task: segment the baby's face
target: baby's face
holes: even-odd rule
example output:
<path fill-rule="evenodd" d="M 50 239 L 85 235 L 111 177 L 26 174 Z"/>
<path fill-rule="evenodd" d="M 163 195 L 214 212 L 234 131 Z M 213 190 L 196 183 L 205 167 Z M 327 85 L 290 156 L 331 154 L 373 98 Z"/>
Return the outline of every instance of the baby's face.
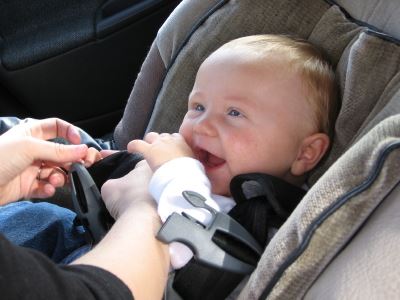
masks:
<path fill-rule="evenodd" d="M 208 177 L 211 181 L 213 194 L 230 195 L 229 184 L 234 175 L 252 172 L 259 172 L 266 173 L 288 180 L 291 175 L 290 171 L 292 163 L 296 160 L 302 140 L 309 135 L 315 132 L 313 124 L 313 112 L 306 99 L 306 94 L 300 76 L 284 70 L 288 67 L 277 57 L 269 62 L 261 62 L 253 56 L 230 49 L 223 49 L 216 52 L 207 59 L 201 66 L 198 72 L 194 86 L 189 98 L 188 110 L 180 128 L 180 132 L 204 166 Z"/>

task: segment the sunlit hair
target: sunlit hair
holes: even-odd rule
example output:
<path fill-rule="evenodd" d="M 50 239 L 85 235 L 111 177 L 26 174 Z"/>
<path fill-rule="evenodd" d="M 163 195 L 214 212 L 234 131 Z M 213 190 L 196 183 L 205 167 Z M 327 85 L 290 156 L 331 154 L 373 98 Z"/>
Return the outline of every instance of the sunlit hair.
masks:
<path fill-rule="evenodd" d="M 299 73 L 304 82 L 308 97 L 309 102 L 315 111 L 315 121 L 318 131 L 332 136 L 334 124 L 337 112 L 337 91 L 334 72 L 329 62 L 321 51 L 309 42 L 305 40 L 288 36 L 280 35 L 269 35 L 265 34 L 242 37 L 231 41 L 223 45 L 220 49 L 227 48 L 237 48 L 246 51 L 252 51 L 258 55 L 261 59 L 266 59 L 271 58 L 271 54 L 279 56 L 284 63 L 288 62 L 288 70 L 292 70 Z"/>

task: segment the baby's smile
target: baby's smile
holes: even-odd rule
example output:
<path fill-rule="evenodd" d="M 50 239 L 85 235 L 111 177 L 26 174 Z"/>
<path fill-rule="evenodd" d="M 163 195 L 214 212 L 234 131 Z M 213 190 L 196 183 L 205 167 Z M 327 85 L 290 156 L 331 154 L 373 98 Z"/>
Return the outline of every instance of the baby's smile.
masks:
<path fill-rule="evenodd" d="M 203 165 L 207 171 L 213 170 L 220 167 L 225 164 L 226 161 L 223 159 L 203 149 L 198 148 L 200 149 L 196 149 L 195 154 L 197 158 Z"/>

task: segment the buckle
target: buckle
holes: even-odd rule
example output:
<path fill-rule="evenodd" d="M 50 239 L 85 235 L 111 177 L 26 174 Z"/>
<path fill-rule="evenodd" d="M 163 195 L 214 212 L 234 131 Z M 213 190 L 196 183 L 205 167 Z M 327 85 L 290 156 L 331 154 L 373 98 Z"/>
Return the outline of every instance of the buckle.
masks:
<path fill-rule="evenodd" d="M 206 199 L 201 195 L 192 191 L 183 191 L 182 196 L 194 207 L 205 209 L 211 214 L 211 222 L 207 225 L 203 224 L 194 218 L 184 213 L 180 214 L 176 213 L 171 214 L 164 223 L 158 233 L 157 238 L 164 243 L 179 242 L 183 243 L 193 251 L 195 259 L 201 263 L 209 266 L 241 274 L 249 274 L 254 270 L 257 262 L 262 253 L 262 249 L 258 243 L 243 226 L 228 215 L 217 211 L 213 208 L 206 204 Z"/>

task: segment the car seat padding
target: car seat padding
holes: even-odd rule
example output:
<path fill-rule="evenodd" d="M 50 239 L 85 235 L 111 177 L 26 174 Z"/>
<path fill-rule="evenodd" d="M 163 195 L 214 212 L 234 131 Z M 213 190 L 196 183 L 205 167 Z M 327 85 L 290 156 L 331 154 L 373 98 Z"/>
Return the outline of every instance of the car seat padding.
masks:
<path fill-rule="evenodd" d="M 322 223 L 311 239 L 318 242 L 309 244 L 303 253 L 285 267 L 279 276 L 274 278 L 274 284 L 270 284 L 278 269 L 301 243 L 307 228 L 330 205 L 364 180 L 370 173 L 373 163 L 383 146 L 400 136 L 400 120 L 396 115 L 400 113 L 400 43 L 396 38 L 387 34 L 396 33 L 395 27 L 384 33 L 378 25 L 392 26 L 393 22 L 378 22 L 371 25 L 365 22 L 377 19 L 374 15 L 378 11 L 398 11 L 400 4 L 396 1 L 369 0 L 365 5 L 357 0 L 359 5 L 371 9 L 363 14 L 352 15 L 333 1 L 315 0 L 250 0 L 230 1 L 205 0 L 201 1 L 184 1 L 162 27 L 149 53 L 158 57 L 157 62 L 163 64 L 157 68 L 164 72 L 158 83 L 151 82 L 153 99 L 136 97 L 141 93 L 134 89 L 126 107 L 125 113 L 114 134 L 118 147 L 125 147 L 134 134 L 141 136 L 147 131 L 176 132 L 186 110 L 188 95 L 192 87 L 198 67 L 208 54 L 228 40 L 245 35 L 265 33 L 293 34 L 310 40 L 325 51 L 336 69 L 341 106 L 336 124 L 331 151 L 312 173 L 309 182 L 312 188 L 266 249 L 259 265 L 240 295 L 241 299 L 257 299 L 263 292 L 270 298 L 301 298 L 327 265 L 349 241 L 394 185 L 397 151 L 393 151 L 377 179 L 359 198 L 355 197 Z M 154 105 L 148 124 L 140 124 L 146 131 L 138 132 L 126 130 L 142 112 L 134 109 L 142 101 L 153 101 Z M 225 2 L 201 23 L 197 22 L 217 4 Z M 139 83 L 151 71 L 143 69 L 138 78 Z M 358 211 L 352 211 L 352 203 L 358 203 L 362 209 Z M 354 5 L 338 0 L 344 5 L 349 5 L 354 12 Z M 270 289 L 264 292 L 269 283 Z M 192 29 L 198 23 L 197 30 Z"/>

